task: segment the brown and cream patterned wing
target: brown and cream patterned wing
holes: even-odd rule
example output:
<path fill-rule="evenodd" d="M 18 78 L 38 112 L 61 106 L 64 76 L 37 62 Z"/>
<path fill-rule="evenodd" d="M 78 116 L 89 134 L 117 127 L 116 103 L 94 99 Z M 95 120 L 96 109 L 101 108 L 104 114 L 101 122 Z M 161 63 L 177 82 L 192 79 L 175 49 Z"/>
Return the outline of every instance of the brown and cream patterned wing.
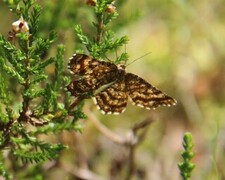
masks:
<path fill-rule="evenodd" d="M 70 91 L 71 95 L 77 97 L 82 95 L 85 96 L 92 96 L 93 92 L 92 88 L 93 88 L 89 82 L 83 79 L 79 80 L 75 80 L 71 81 L 69 85 L 67 87 L 68 91 Z"/>
<path fill-rule="evenodd" d="M 77 96 L 85 94 L 90 94 L 90 95 L 94 94 L 94 90 L 95 91 L 102 86 L 111 82 L 115 80 L 116 78 L 117 66 L 112 63 L 109 62 L 99 61 L 88 56 L 83 54 L 75 54 L 70 59 L 70 61 L 68 65 L 69 66 L 69 70 L 74 74 L 74 79 L 67 87 L 67 88 L 71 93 L 73 96 Z"/>
<path fill-rule="evenodd" d="M 146 81 L 138 76 L 131 73 L 127 73 L 125 76 L 125 79 L 126 89 L 134 105 L 148 109 L 154 109 L 160 106 L 171 106 L 176 104 L 176 100 L 154 87 Z"/>
<path fill-rule="evenodd" d="M 127 104 L 128 95 L 127 94 L 125 90 L 125 84 L 122 80 L 122 82 L 117 82 L 117 81 L 93 97 L 93 100 L 99 110 L 104 114 L 113 114 L 117 115 L 125 111 Z"/>
<path fill-rule="evenodd" d="M 88 56 L 89 55 L 81 54 L 75 54 L 69 59 L 70 61 L 68 65 L 68 68 L 71 72 L 73 74 L 79 76 L 92 76 L 101 78 L 105 73 L 109 73 L 113 71 L 115 71 L 115 69 L 117 69 L 116 65 L 115 65 L 112 63 L 103 61 L 99 61 Z M 85 78 L 87 77 L 83 77 Z"/>
<path fill-rule="evenodd" d="M 82 76 L 88 74 L 92 73 L 91 72 L 90 68 L 89 70 L 89 65 L 92 61 L 92 57 L 91 59 L 89 56 L 82 54 L 74 54 L 69 60 L 71 61 L 68 64 L 68 68 L 71 72 L 73 74 L 77 76 Z"/>

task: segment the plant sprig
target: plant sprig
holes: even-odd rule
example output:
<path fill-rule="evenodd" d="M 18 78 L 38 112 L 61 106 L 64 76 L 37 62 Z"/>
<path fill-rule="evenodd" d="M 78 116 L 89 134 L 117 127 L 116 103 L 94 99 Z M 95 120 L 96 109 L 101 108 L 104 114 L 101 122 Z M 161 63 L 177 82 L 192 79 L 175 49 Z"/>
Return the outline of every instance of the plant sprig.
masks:
<path fill-rule="evenodd" d="M 80 41 L 86 48 L 92 57 L 95 58 L 99 59 L 106 58 L 107 53 L 114 51 L 114 52 L 118 50 L 121 46 L 123 46 L 128 43 L 128 37 L 126 36 L 119 37 L 119 38 L 115 37 L 115 36 L 114 32 L 110 30 L 109 25 L 109 23 L 113 20 L 117 18 L 118 14 L 114 5 L 114 1 L 112 0 L 99 0 L 91 4 L 95 7 L 94 8 L 95 21 L 93 23 L 96 33 L 91 37 L 87 37 L 89 36 L 85 35 L 80 25 L 76 25 L 74 29 L 77 36 Z"/>
<path fill-rule="evenodd" d="M 16 159 L 21 161 L 23 165 L 30 163 L 39 163 L 56 158 L 61 151 L 68 147 L 58 143 L 55 144 L 39 140 L 38 135 L 43 134 L 58 133 L 64 130 L 71 131 L 81 131 L 82 127 L 77 124 L 77 120 L 81 118 L 85 118 L 81 108 L 71 110 L 68 105 L 70 97 L 64 87 L 68 84 L 69 78 L 65 76 L 64 67 L 64 55 L 65 49 L 64 45 L 59 45 L 55 51 L 56 56 L 51 56 L 50 51 L 56 41 L 57 37 L 56 33 L 52 31 L 45 37 L 41 36 L 39 32 L 39 20 L 41 13 L 41 8 L 36 4 L 35 0 L 19 0 L 11 2 L 10 7 L 12 11 L 18 18 L 14 23 L 10 34 L 10 38 L 5 37 L 0 33 L 0 125 L 0 157 L 3 158 L 2 154 L 5 149 L 10 149 L 8 159 Z M 9 174 L 4 165 L 0 164 L 0 171 L 6 179 L 9 179 Z M 49 67 L 54 68 L 54 71 L 48 71 Z M 19 166 L 19 163 L 15 163 L 14 166 Z"/>
<path fill-rule="evenodd" d="M 183 157 L 183 162 L 179 163 L 178 166 L 180 171 L 181 177 L 182 175 L 183 180 L 189 180 L 191 176 L 191 173 L 195 167 L 195 164 L 191 163 L 191 160 L 194 156 L 194 152 L 192 152 L 193 145 L 192 141 L 192 137 L 191 133 L 187 132 L 186 134 L 185 132 L 183 139 L 183 144 L 184 150 L 185 151 L 181 152 L 182 159 Z"/>

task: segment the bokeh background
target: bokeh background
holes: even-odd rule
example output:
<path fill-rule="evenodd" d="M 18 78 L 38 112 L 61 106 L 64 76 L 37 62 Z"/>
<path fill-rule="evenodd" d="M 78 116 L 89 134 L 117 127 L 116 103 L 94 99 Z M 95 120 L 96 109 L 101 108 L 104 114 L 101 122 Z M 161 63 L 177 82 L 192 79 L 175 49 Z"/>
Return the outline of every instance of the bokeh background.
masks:
<path fill-rule="evenodd" d="M 193 151 L 196 153 L 193 162 L 196 166 L 191 179 L 225 179 L 225 15 L 224 11 L 225 1 L 221 0 L 188 1 L 182 0 L 145 0 L 139 1 L 131 0 L 120 2 L 117 8 L 119 15 L 118 19 L 113 22 L 117 37 L 127 35 L 130 41 L 122 50 L 128 52 L 131 61 L 142 57 L 127 67 L 127 71 L 138 75 L 176 99 L 178 104 L 172 107 L 164 107 L 149 111 L 129 104 L 125 113 L 118 116 L 109 115 L 105 116 L 98 111 L 91 100 L 87 100 L 84 110 L 87 114 L 90 110 L 100 122 L 115 133 L 122 137 L 126 136 L 130 129 L 136 123 L 152 117 L 154 120 L 143 140 L 137 147 L 135 157 L 136 166 L 143 179 L 169 179 L 173 180 L 181 179 L 177 165 L 181 161 L 182 141 L 183 134 L 188 131 L 192 133 L 194 145 Z M 70 148 L 61 154 L 57 162 L 46 162 L 43 167 L 45 176 L 51 179 L 55 178 L 62 179 L 70 178 L 71 174 L 75 173 L 78 164 L 84 167 L 88 165 L 92 171 L 102 177 L 108 177 L 113 163 L 122 162 L 126 153 L 126 149 L 112 142 L 95 128 L 93 122 L 88 119 L 79 122 L 84 128 L 82 133 L 70 132 L 63 132 L 57 137 L 46 137 L 44 138 L 69 144 Z M 74 24 L 82 24 L 85 33 L 91 35 L 92 31 L 88 24 L 94 20 L 90 7 L 86 5 L 84 1 L 60 0 L 36 1 L 42 6 L 43 11 L 40 23 L 40 33 L 44 36 L 53 28 L 59 33 L 59 42 L 65 44 L 66 48 L 65 61 L 65 68 L 69 58 L 78 47 L 73 28 Z M 11 24 L 16 20 L 4 3 L 0 1 L 0 33 L 6 35 L 11 28 Z M 142 56 L 150 52 L 147 56 Z"/>

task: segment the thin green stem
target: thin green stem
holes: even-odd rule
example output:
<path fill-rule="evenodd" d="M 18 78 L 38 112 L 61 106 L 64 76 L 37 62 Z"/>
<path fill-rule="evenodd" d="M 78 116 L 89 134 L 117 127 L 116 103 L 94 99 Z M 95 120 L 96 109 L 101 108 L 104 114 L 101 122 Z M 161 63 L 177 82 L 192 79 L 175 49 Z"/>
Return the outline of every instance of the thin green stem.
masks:
<path fill-rule="evenodd" d="M 26 42 L 26 58 L 24 63 L 25 67 L 25 83 L 23 84 L 24 88 L 24 92 L 25 92 L 29 89 L 30 85 L 30 64 L 29 49 L 28 51 L 29 47 L 29 38 Z M 31 99 L 25 95 L 23 95 L 22 112 L 20 113 L 20 117 L 18 118 L 18 122 L 27 121 L 29 118 L 27 114 L 29 107 L 30 101 Z"/>
<path fill-rule="evenodd" d="M 104 16 L 102 12 L 101 14 L 98 14 L 97 17 L 97 27 L 96 25 L 97 31 L 97 36 L 96 40 L 97 44 L 100 44 L 102 38 L 104 26 L 103 21 Z"/>

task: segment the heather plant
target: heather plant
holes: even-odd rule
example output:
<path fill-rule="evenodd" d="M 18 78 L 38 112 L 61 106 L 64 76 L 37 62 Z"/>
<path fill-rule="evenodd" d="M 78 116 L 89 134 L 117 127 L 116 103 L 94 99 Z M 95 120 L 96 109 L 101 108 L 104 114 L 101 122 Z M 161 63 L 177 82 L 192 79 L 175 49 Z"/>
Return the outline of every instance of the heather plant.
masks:
<path fill-rule="evenodd" d="M 64 75 L 64 53 L 65 49 L 64 45 L 57 45 L 56 56 L 48 56 L 50 48 L 57 37 L 56 32 L 52 31 L 46 37 L 42 37 L 39 33 L 38 25 L 41 12 L 41 7 L 32 0 L 15 1 L 8 5 L 17 18 L 12 24 L 12 28 L 7 36 L 0 35 L 0 70 L 1 74 L 0 79 L 0 127 L 1 133 L 0 137 L 1 157 L 1 173 L 7 180 L 11 177 L 5 167 L 6 159 L 10 159 L 9 169 L 17 169 L 22 166 L 27 166 L 31 163 L 39 163 L 56 158 L 61 151 L 68 147 L 59 143 L 50 143 L 39 139 L 38 136 L 42 134 L 56 134 L 64 130 L 73 131 L 71 130 L 79 131 L 80 127 L 75 122 L 80 118 L 84 118 L 85 116 L 78 107 L 76 110 L 70 110 L 69 105 L 70 101 L 69 94 L 64 88 L 70 78 Z M 50 74 L 45 70 L 49 67 L 55 70 Z M 7 152 L 7 158 L 2 154 Z"/>
<path fill-rule="evenodd" d="M 45 8 L 41 6 L 34 0 L 19 0 L 11 1 L 3 0 L 6 5 L 13 15 L 12 28 L 8 30 L 8 34 L 0 34 L 0 175 L 6 179 L 43 179 L 49 176 L 45 169 L 59 168 L 76 178 L 85 179 L 100 179 L 105 175 L 101 173 L 95 173 L 93 169 L 98 162 L 94 162 L 86 157 L 79 136 L 81 132 L 86 130 L 79 124 L 85 119 L 89 119 L 101 134 L 115 144 L 126 150 L 121 159 L 112 159 L 108 172 L 105 176 L 116 179 L 131 179 L 135 177 L 141 179 L 145 178 L 145 170 L 138 167 L 136 154 L 139 146 L 145 139 L 150 126 L 155 120 L 155 116 L 145 118 L 131 126 L 126 136 L 120 136 L 102 124 L 88 106 L 84 112 L 87 102 L 85 98 L 78 102 L 74 100 L 67 88 L 74 76 L 69 73 L 67 68 L 68 60 L 66 50 L 76 53 L 82 53 L 87 54 L 94 58 L 104 61 L 109 61 L 116 64 L 122 63 L 126 64 L 128 60 L 128 54 L 125 50 L 129 38 L 125 35 L 118 36 L 117 31 L 139 17 L 139 13 L 135 12 L 128 19 L 119 18 L 118 8 L 122 7 L 125 1 L 101 0 L 88 0 L 84 2 L 59 0 L 54 3 L 48 2 Z M 185 152 L 181 153 L 184 160 L 179 166 L 183 179 L 190 177 L 194 166 L 190 161 L 193 155 L 191 151 L 192 145 L 190 135 L 185 135 L 184 144 Z M 76 142 L 75 146 L 77 150 L 72 153 L 77 159 L 73 161 L 75 169 L 61 164 L 64 154 L 71 147 L 61 139 L 65 132 L 70 133 L 69 139 Z M 63 36 L 70 29 L 74 29 L 68 45 Z M 78 13 L 82 7 L 91 19 L 82 17 Z M 96 156 L 102 152 L 96 145 Z M 74 5 L 65 12 L 64 8 Z M 52 166 L 48 166 L 48 162 L 54 162 Z M 76 135 L 70 136 L 74 131 Z"/>

